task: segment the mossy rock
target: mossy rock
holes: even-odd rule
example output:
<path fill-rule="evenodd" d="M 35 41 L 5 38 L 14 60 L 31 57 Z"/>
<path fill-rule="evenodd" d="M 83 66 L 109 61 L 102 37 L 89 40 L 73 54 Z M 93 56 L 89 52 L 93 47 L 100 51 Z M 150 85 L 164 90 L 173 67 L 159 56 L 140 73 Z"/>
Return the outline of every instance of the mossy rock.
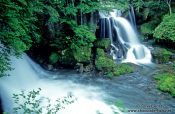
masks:
<path fill-rule="evenodd" d="M 98 71 L 102 71 L 104 75 L 108 77 L 108 78 L 112 78 L 114 76 L 118 76 L 133 72 L 134 71 L 133 67 L 127 64 L 121 63 L 123 64 L 116 64 L 112 58 L 108 57 L 104 50 L 99 48 L 97 48 L 96 53 L 96 57 L 95 64 L 96 68 Z"/>
<path fill-rule="evenodd" d="M 174 97 L 175 97 L 175 74 L 174 73 L 164 72 L 166 73 L 157 74 L 155 78 L 157 81 L 157 85 L 158 89 L 164 92 L 168 92 L 169 93 Z"/>
<path fill-rule="evenodd" d="M 171 56 L 172 58 L 173 54 L 172 52 L 167 50 L 168 49 L 162 48 L 156 48 L 154 52 L 152 53 L 154 61 L 157 63 L 161 64 L 162 63 L 166 63 L 170 61 L 171 61 Z"/>
<path fill-rule="evenodd" d="M 76 61 L 80 63 L 89 63 L 91 59 L 91 47 L 87 46 L 83 46 L 85 47 L 81 47 L 77 49 L 73 52 L 73 55 Z"/>
<path fill-rule="evenodd" d="M 113 60 L 105 56 L 100 56 L 102 57 L 98 57 L 95 62 L 96 69 L 99 70 L 107 72 L 109 71 L 113 71 L 113 69 L 114 69 L 116 65 Z"/>
<path fill-rule="evenodd" d="M 110 47 L 111 43 L 110 39 L 100 39 L 98 40 L 97 40 L 94 44 L 96 48 L 101 48 L 106 50 Z"/>
<path fill-rule="evenodd" d="M 134 68 L 131 66 L 125 63 L 121 63 L 123 64 L 117 64 L 117 65 L 113 73 L 114 76 L 118 76 L 126 74 L 131 73 L 134 71 Z"/>
<path fill-rule="evenodd" d="M 104 58 L 105 54 L 105 51 L 103 49 L 99 48 L 97 48 L 96 51 L 96 57 L 102 57 L 103 56 Z"/>
<path fill-rule="evenodd" d="M 53 64 L 57 63 L 60 58 L 60 55 L 58 53 L 54 52 L 53 51 L 49 57 L 49 61 L 52 65 Z"/>

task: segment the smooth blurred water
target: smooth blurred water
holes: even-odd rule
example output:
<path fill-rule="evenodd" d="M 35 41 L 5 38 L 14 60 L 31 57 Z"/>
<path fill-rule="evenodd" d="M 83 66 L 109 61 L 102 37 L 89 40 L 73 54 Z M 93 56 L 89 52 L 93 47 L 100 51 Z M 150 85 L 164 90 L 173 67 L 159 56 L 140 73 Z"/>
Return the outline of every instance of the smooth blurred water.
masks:
<path fill-rule="evenodd" d="M 104 96 L 106 97 L 107 95 L 101 88 L 100 86 L 87 85 L 82 83 L 76 83 L 75 84 L 74 79 L 69 78 L 68 80 L 65 75 L 69 75 L 73 78 L 75 77 L 72 75 L 76 75 L 75 78 L 81 75 L 77 74 L 73 74 L 64 72 L 67 74 L 57 72 L 57 73 L 50 72 L 43 69 L 37 64 L 31 60 L 28 56 L 24 55 L 20 59 L 12 58 L 12 67 L 16 69 L 10 72 L 9 71 L 10 75 L 9 77 L 4 77 L 0 79 L 0 88 L 1 92 L 0 94 L 4 111 L 9 112 L 13 114 L 12 109 L 14 106 L 14 102 L 12 98 L 12 94 L 16 93 L 20 93 L 21 90 L 27 91 L 36 90 L 41 87 L 41 90 L 40 97 L 45 97 L 51 99 L 51 103 L 53 106 L 58 98 L 62 98 L 66 96 L 69 94 L 73 95 L 76 99 L 77 100 L 73 103 L 65 106 L 66 108 L 59 111 L 58 114 L 96 114 L 97 111 L 102 113 L 105 114 L 114 114 L 114 109 L 111 108 L 113 104 L 109 104 L 104 100 Z M 120 114 L 120 112 L 116 107 L 115 111 L 119 112 Z M 63 79 L 58 79 L 58 77 L 60 77 Z"/>
<path fill-rule="evenodd" d="M 151 59 L 152 59 L 150 51 L 147 47 L 140 43 L 139 36 L 138 38 L 136 27 L 136 22 L 133 8 L 131 6 L 131 9 L 129 13 L 129 17 L 130 23 L 126 18 L 122 17 L 122 14 L 120 10 L 114 10 L 110 12 L 104 12 L 104 11 L 99 13 L 100 17 L 99 26 L 100 24 L 100 38 L 108 38 L 111 40 L 111 44 L 113 48 L 111 50 L 111 55 L 112 55 L 114 59 L 123 59 L 122 63 L 123 62 L 129 62 L 137 64 L 151 64 Z"/>
<path fill-rule="evenodd" d="M 101 77 L 86 75 L 88 74 L 79 74 L 74 71 L 68 70 L 61 70 L 57 72 L 53 72 L 47 71 L 43 69 L 37 64 L 31 60 L 28 56 L 25 55 L 20 59 L 13 58 L 13 66 L 16 70 L 11 71 L 10 74 L 12 76 L 0 78 L 0 95 L 4 109 L 4 111 L 10 112 L 13 114 L 11 111 L 14 105 L 14 102 L 12 98 L 12 93 L 18 93 L 22 90 L 28 91 L 32 90 L 36 90 L 41 87 L 40 97 L 47 97 L 51 99 L 51 104 L 55 104 L 55 100 L 58 98 L 61 98 L 70 94 L 74 96 L 77 100 L 73 103 L 65 106 L 65 109 L 60 110 L 57 114 L 95 114 L 98 112 L 105 114 L 115 114 L 114 111 L 120 114 L 130 114 L 128 111 L 130 109 L 138 109 L 143 108 L 142 105 L 153 105 L 155 106 L 160 105 L 164 106 L 163 110 L 167 109 L 171 109 L 171 112 L 167 114 L 175 114 L 175 99 L 168 95 L 163 93 L 156 89 L 156 86 L 154 80 L 152 80 L 152 74 L 157 71 L 150 68 L 144 67 L 137 70 L 141 72 L 137 72 L 111 79 L 112 80 Z M 122 108 L 126 108 L 126 112 L 122 112 L 116 107 L 113 105 L 117 102 L 123 104 Z M 151 114 L 147 113 L 143 112 L 141 114 Z M 139 112 L 131 114 L 140 114 Z M 161 114 L 155 112 L 153 114 Z"/>

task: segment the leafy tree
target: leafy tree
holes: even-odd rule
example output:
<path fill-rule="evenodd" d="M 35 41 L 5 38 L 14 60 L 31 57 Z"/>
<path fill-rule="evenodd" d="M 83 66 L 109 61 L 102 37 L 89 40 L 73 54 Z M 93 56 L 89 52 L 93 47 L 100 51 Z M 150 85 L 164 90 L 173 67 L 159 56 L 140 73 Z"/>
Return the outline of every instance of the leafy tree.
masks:
<path fill-rule="evenodd" d="M 39 42 L 40 38 L 39 30 L 35 24 L 36 20 L 37 22 L 37 18 L 36 14 L 42 12 L 42 3 L 37 0 L 27 0 L 29 1 L 23 0 L 15 0 L 17 1 L 11 0 L 2 0 L 0 3 L 0 12 L 1 10 L 0 19 L 0 42 L 3 47 L 1 47 L 1 52 L 2 54 L 0 60 L 4 62 L 0 62 L 0 66 L 4 66 L 0 68 L 0 73 L 2 76 L 4 72 L 10 68 L 9 61 L 9 56 L 13 55 L 17 55 L 18 56 L 23 52 L 31 47 L 32 43 Z"/>
<path fill-rule="evenodd" d="M 156 27 L 154 34 L 155 39 L 158 41 L 163 41 L 167 40 L 165 41 L 175 42 L 175 31 L 174 33 L 175 27 L 175 15 L 174 13 L 170 15 L 165 15 L 162 22 L 159 24 L 160 25 Z"/>

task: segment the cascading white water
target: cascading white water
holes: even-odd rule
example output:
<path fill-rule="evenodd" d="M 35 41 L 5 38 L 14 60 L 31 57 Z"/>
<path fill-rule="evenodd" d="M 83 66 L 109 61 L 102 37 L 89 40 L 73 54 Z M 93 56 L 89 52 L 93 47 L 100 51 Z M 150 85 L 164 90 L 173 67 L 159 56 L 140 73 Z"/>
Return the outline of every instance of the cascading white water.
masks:
<path fill-rule="evenodd" d="M 150 64 L 151 62 L 151 55 L 150 51 L 147 47 L 140 43 L 138 36 L 136 32 L 135 22 L 135 18 L 131 18 L 134 14 L 133 9 L 130 10 L 133 11 L 129 13 L 129 17 L 132 23 L 132 26 L 128 20 L 122 17 L 121 16 L 121 12 L 118 10 L 114 10 L 111 12 L 100 12 L 100 18 L 102 23 L 100 24 L 103 26 L 100 26 L 101 32 L 104 31 L 105 31 L 105 32 L 99 34 L 106 34 L 100 37 L 101 38 L 110 38 L 111 40 L 111 46 L 113 47 L 111 53 L 114 59 L 121 58 L 123 59 L 122 62 L 129 62 L 137 64 Z M 110 21 L 106 23 L 102 20 Z M 108 28 L 110 28 L 111 29 L 104 30 Z M 105 33 L 108 31 L 110 30 L 110 32 Z M 105 35 L 108 34 L 110 35 Z M 112 39 L 111 37 L 112 35 Z"/>
<path fill-rule="evenodd" d="M 14 102 L 12 98 L 12 94 L 17 93 L 18 93 L 22 90 L 29 91 L 34 89 L 35 90 L 41 87 L 41 91 L 40 96 L 42 97 L 46 97 L 50 99 L 51 99 L 51 104 L 54 105 L 57 98 L 61 98 L 65 96 L 69 93 L 70 93 L 78 99 L 73 103 L 65 106 L 65 109 L 60 110 L 57 114 L 97 114 L 97 111 L 104 114 L 114 114 L 115 111 L 121 114 L 123 114 L 115 106 L 115 110 L 114 111 L 114 106 L 110 105 L 109 105 L 103 100 L 103 96 L 107 95 L 98 87 L 97 87 L 90 85 L 79 84 L 70 79 L 65 79 L 63 74 L 62 79 L 55 79 L 59 77 L 60 77 L 61 73 L 54 73 L 43 70 L 40 66 L 31 60 L 28 56 L 24 55 L 23 56 L 21 59 L 12 58 L 12 67 L 16 68 L 14 70 L 9 72 L 10 76 L 8 77 L 4 77 L 0 78 L 0 96 L 2 100 L 4 111 L 9 112 L 12 114 L 12 109 L 14 106 Z"/>

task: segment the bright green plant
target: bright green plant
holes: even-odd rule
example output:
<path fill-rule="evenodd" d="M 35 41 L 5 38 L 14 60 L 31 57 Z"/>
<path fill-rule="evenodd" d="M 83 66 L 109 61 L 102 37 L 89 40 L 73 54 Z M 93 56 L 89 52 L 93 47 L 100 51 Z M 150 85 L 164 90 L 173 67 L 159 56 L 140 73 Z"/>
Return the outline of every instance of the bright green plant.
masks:
<path fill-rule="evenodd" d="M 5 50 L 2 49 L 3 51 L 0 58 L 0 61 L 4 61 L 0 63 L 1 67 L 2 66 L 0 70 L 0 75 L 4 75 L 4 72 L 7 70 L 12 69 L 8 66 L 10 66 L 10 61 L 9 56 L 13 55 L 18 56 L 22 53 L 27 50 L 31 47 L 32 43 L 37 43 L 40 41 L 40 37 L 39 30 L 36 25 L 36 21 L 38 20 L 37 14 L 41 13 L 43 4 L 37 0 L 27 0 L 29 1 L 23 0 L 15 0 L 17 1 L 9 0 L 2 0 L 0 4 L 0 12 L 1 10 L 0 19 L 0 45 L 3 45 Z"/>
<path fill-rule="evenodd" d="M 98 57 L 96 60 L 95 64 L 97 69 L 98 70 L 111 71 L 114 69 L 115 65 L 114 61 L 111 59 L 107 57 Z"/>
<path fill-rule="evenodd" d="M 175 74 L 173 73 L 162 73 L 157 75 L 156 76 L 155 78 L 157 81 L 158 86 L 157 84 L 158 89 L 160 89 L 162 91 L 170 93 L 174 98 L 175 96 Z"/>
<path fill-rule="evenodd" d="M 10 67 L 10 63 L 9 60 L 10 62 L 9 52 L 8 54 L 8 49 L 2 45 L 0 45 L 0 77 L 7 75 L 6 72 L 7 70 L 11 70 L 12 68 Z"/>
<path fill-rule="evenodd" d="M 97 48 L 96 51 L 96 56 L 99 57 L 104 57 L 105 55 L 105 53 L 103 49 L 99 48 Z"/>
<path fill-rule="evenodd" d="M 165 15 L 162 22 L 160 23 L 158 27 L 157 26 L 154 32 L 154 36 L 157 41 L 162 41 L 160 40 L 166 41 L 166 40 L 171 42 L 175 42 L 175 31 L 174 33 L 175 27 L 175 14 L 170 14 L 172 15 Z"/>
<path fill-rule="evenodd" d="M 103 49 L 97 48 L 96 55 L 95 66 L 97 70 L 104 72 L 104 75 L 108 77 L 108 78 L 112 78 L 114 76 L 118 76 L 123 75 L 128 73 L 132 73 L 134 71 L 133 67 L 127 64 L 121 63 L 123 64 L 116 64 L 112 58 L 108 57 L 106 53 L 105 53 Z"/>
<path fill-rule="evenodd" d="M 108 39 L 100 39 L 102 40 L 97 40 L 95 43 L 95 47 L 105 49 L 109 48 L 111 44 L 111 41 Z"/>
<path fill-rule="evenodd" d="M 73 98 L 74 97 L 70 95 L 66 97 L 65 97 L 62 99 L 58 98 L 56 101 L 56 104 L 51 104 L 51 100 L 48 98 L 42 97 L 41 99 L 40 95 L 41 89 L 39 88 L 38 90 L 34 90 L 30 91 L 27 93 L 25 91 L 21 91 L 21 93 L 17 94 L 13 94 L 14 104 L 15 102 L 15 107 L 13 109 L 13 114 L 20 114 L 18 113 L 25 114 L 55 114 L 60 110 L 65 108 L 67 104 L 68 105 L 74 103 L 74 101 L 77 99 Z"/>
<path fill-rule="evenodd" d="M 75 60 L 78 62 L 83 63 L 89 63 L 91 59 L 91 47 L 87 46 L 83 46 L 79 48 L 78 48 L 73 52 Z"/>
<path fill-rule="evenodd" d="M 113 73 L 115 75 L 113 76 L 118 76 L 123 75 L 128 73 L 132 73 L 134 71 L 133 67 L 125 63 L 121 63 L 123 64 L 117 64 L 117 65 Z"/>
<path fill-rule="evenodd" d="M 154 23 L 150 22 L 142 24 L 140 28 L 141 32 L 144 36 L 148 36 L 153 34 L 155 27 L 156 27 Z"/>

